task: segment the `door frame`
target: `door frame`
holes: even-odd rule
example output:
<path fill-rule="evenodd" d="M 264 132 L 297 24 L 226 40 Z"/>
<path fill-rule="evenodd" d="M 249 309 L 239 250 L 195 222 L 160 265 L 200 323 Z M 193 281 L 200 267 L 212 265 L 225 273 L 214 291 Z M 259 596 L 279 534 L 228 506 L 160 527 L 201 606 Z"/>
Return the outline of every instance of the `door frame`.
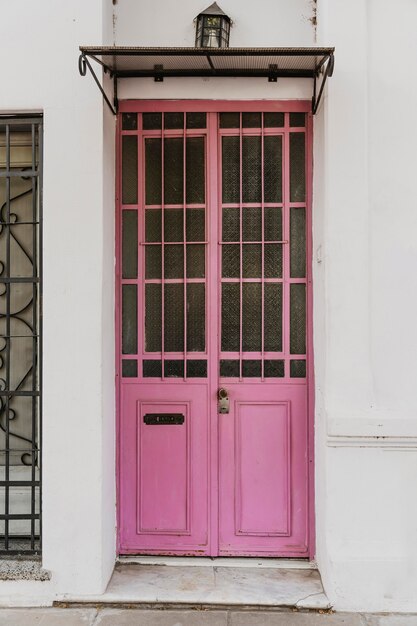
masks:
<path fill-rule="evenodd" d="M 307 438 L 308 460 L 307 482 L 308 504 L 306 511 L 306 522 L 309 558 L 313 559 L 315 554 L 315 486 L 314 439 L 314 420 L 315 410 L 313 323 L 312 242 L 313 136 L 313 117 L 310 100 L 192 100 L 124 100 L 119 102 L 119 109 L 116 121 L 116 137 L 115 232 L 116 241 L 115 276 L 115 342 L 116 356 L 115 371 L 116 393 L 116 470 L 117 554 L 120 554 L 121 509 L 120 504 L 120 472 L 121 414 L 120 403 L 121 391 L 120 360 L 120 307 L 117 306 L 121 276 L 120 260 L 121 218 L 121 121 L 123 113 L 166 112 L 175 112 L 179 110 L 186 112 L 306 112 L 306 212 L 307 296 L 307 349 L 310 364 L 307 375 Z M 218 436 L 217 421 L 212 425 L 213 417 L 210 411 L 209 420 L 209 489 L 209 545 L 218 544 Z M 208 168 L 213 167 L 217 173 L 217 164 L 213 162 L 213 156 L 217 151 L 218 136 L 208 127 Z M 213 276 L 212 281 L 217 280 L 217 276 Z M 214 384 L 215 380 L 208 383 Z"/>

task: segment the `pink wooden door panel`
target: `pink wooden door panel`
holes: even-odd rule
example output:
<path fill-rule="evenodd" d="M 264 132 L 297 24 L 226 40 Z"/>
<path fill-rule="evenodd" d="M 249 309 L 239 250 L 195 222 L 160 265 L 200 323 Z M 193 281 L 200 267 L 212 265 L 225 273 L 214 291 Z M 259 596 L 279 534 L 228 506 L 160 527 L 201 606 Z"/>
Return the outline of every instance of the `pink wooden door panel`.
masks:
<path fill-rule="evenodd" d="M 247 386 L 230 387 L 231 413 L 220 417 L 220 524 L 219 553 L 223 555 L 305 556 L 308 550 L 306 542 L 306 485 L 305 480 L 306 420 L 306 398 L 304 392 L 293 385 L 284 387 L 278 393 L 270 385 L 257 392 L 255 401 L 253 388 Z"/>
<path fill-rule="evenodd" d="M 206 554 L 208 535 L 207 519 L 208 513 L 207 430 L 207 387 L 203 385 L 189 385 L 186 392 L 183 385 L 170 384 L 161 388 L 160 384 L 148 383 L 145 390 L 134 385 L 127 385 L 123 391 L 121 413 L 121 427 L 123 434 L 120 451 L 122 466 L 121 497 L 124 507 L 120 531 L 122 552 L 149 552 Z M 151 414 L 180 414 L 184 416 L 184 424 L 147 425 L 143 416 Z"/>
<path fill-rule="evenodd" d="M 311 361 L 310 199 L 309 176 L 311 117 L 306 103 L 291 103 L 123 102 L 119 138 L 118 298 L 119 374 L 119 548 L 122 553 L 151 553 L 191 555 L 306 556 L 312 553 L 309 538 L 310 488 L 308 467 L 312 449 L 309 433 L 311 409 L 307 382 L 312 380 Z M 230 413 L 218 414 L 217 395 L 219 387 L 228 389 Z"/>

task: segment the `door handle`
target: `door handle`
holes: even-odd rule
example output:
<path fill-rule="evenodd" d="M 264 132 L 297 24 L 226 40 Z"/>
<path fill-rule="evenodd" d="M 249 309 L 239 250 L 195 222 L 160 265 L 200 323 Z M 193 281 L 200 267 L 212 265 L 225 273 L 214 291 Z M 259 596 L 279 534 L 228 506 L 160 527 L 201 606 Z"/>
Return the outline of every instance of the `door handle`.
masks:
<path fill-rule="evenodd" d="M 218 413 L 223 414 L 228 414 L 229 412 L 229 398 L 228 391 L 224 388 L 219 388 L 218 393 Z"/>

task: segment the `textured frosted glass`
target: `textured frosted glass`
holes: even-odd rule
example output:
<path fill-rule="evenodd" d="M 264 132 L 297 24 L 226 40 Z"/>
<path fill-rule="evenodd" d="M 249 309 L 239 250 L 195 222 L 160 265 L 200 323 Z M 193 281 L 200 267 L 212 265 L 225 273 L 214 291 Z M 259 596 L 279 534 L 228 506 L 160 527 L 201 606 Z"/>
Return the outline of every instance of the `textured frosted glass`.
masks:
<path fill-rule="evenodd" d="M 133 354 L 137 353 L 137 285 L 122 285 L 122 354 Z"/>
<path fill-rule="evenodd" d="M 161 284 L 147 284 L 145 287 L 145 350 L 148 352 L 160 352 L 162 348 L 161 329 L 162 328 L 161 319 L 162 313 Z"/>
<path fill-rule="evenodd" d="M 187 285 L 187 352 L 197 351 L 201 352 L 205 351 L 205 284 L 201 283 L 191 283 Z"/>
<path fill-rule="evenodd" d="M 240 198 L 240 142 L 239 137 L 231 136 L 226 136 L 222 138 L 222 198 L 224 203 L 238 203 Z"/>
<path fill-rule="evenodd" d="M 184 168 L 183 157 L 183 137 L 179 137 L 164 138 L 164 204 L 183 204 L 183 172 Z"/>
<path fill-rule="evenodd" d="M 257 203 L 261 202 L 261 136 L 244 136 L 242 140 L 242 194 L 244 203 Z"/>
<path fill-rule="evenodd" d="M 161 187 L 162 183 L 162 173 L 161 160 L 162 156 L 161 145 L 161 139 L 157 138 L 149 138 L 145 140 L 145 200 L 147 205 L 160 205 L 162 201 L 162 191 Z"/>
<path fill-rule="evenodd" d="M 224 283 L 222 286 L 222 304 L 221 309 L 222 313 L 221 334 L 221 349 L 224 351 L 238 351 L 240 340 L 239 326 L 240 314 L 240 300 L 239 298 L 240 288 L 238 283 Z"/>
<path fill-rule="evenodd" d="M 300 132 L 301 133 L 290 133 L 290 200 L 293 202 L 305 202 L 306 177 L 305 166 L 305 134 Z"/>
<path fill-rule="evenodd" d="M 304 354 L 306 351 L 306 288 L 305 284 L 290 284 L 290 354 Z"/>
<path fill-rule="evenodd" d="M 264 286 L 264 351 L 282 351 L 282 284 L 266 283 Z"/>
<path fill-rule="evenodd" d="M 243 351 L 261 351 L 261 346 L 262 311 L 261 302 L 261 283 L 244 283 L 242 287 L 242 345 Z"/>
<path fill-rule="evenodd" d="M 165 284 L 164 291 L 164 346 L 166 352 L 174 351 L 177 352 L 184 350 L 184 286 L 181 282 L 177 284 Z"/>
<path fill-rule="evenodd" d="M 293 277 L 304 278 L 306 275 L 306 213 L 305 208 L 292 208 L 290 211 L 290 276 Z"/>
<path fill-rule="evenodd" d="M 136 278 L 138 269 L 138 222 L 137 211 L 128 210 L 124 210 L 122 214 L 122 277 L 129 279 Z"/>
<path fill-rule="evenodd" d="M 138 151 L 137 136 L 131 135 L 122 136 L 122 202 L 125 204 L 136 204 L 138 195 Z"/>

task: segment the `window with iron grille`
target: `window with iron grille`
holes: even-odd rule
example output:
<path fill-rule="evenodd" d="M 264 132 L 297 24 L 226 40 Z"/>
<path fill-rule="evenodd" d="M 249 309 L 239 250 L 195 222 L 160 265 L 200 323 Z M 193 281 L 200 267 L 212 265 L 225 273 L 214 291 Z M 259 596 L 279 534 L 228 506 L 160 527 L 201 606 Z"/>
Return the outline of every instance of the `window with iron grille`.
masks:
<path fill-rule="evenodd" d="M 0 554 L 19 554 L 38 553 L 40 549 L 41 523 L 41 460 L 40 456 L 41 432 L 41 365 L 40 360 L 41 338 L 40 332 L 41 290 L 41 245 L 42 167 L 42 118 L 1 116 L 0 121 Z"/>

